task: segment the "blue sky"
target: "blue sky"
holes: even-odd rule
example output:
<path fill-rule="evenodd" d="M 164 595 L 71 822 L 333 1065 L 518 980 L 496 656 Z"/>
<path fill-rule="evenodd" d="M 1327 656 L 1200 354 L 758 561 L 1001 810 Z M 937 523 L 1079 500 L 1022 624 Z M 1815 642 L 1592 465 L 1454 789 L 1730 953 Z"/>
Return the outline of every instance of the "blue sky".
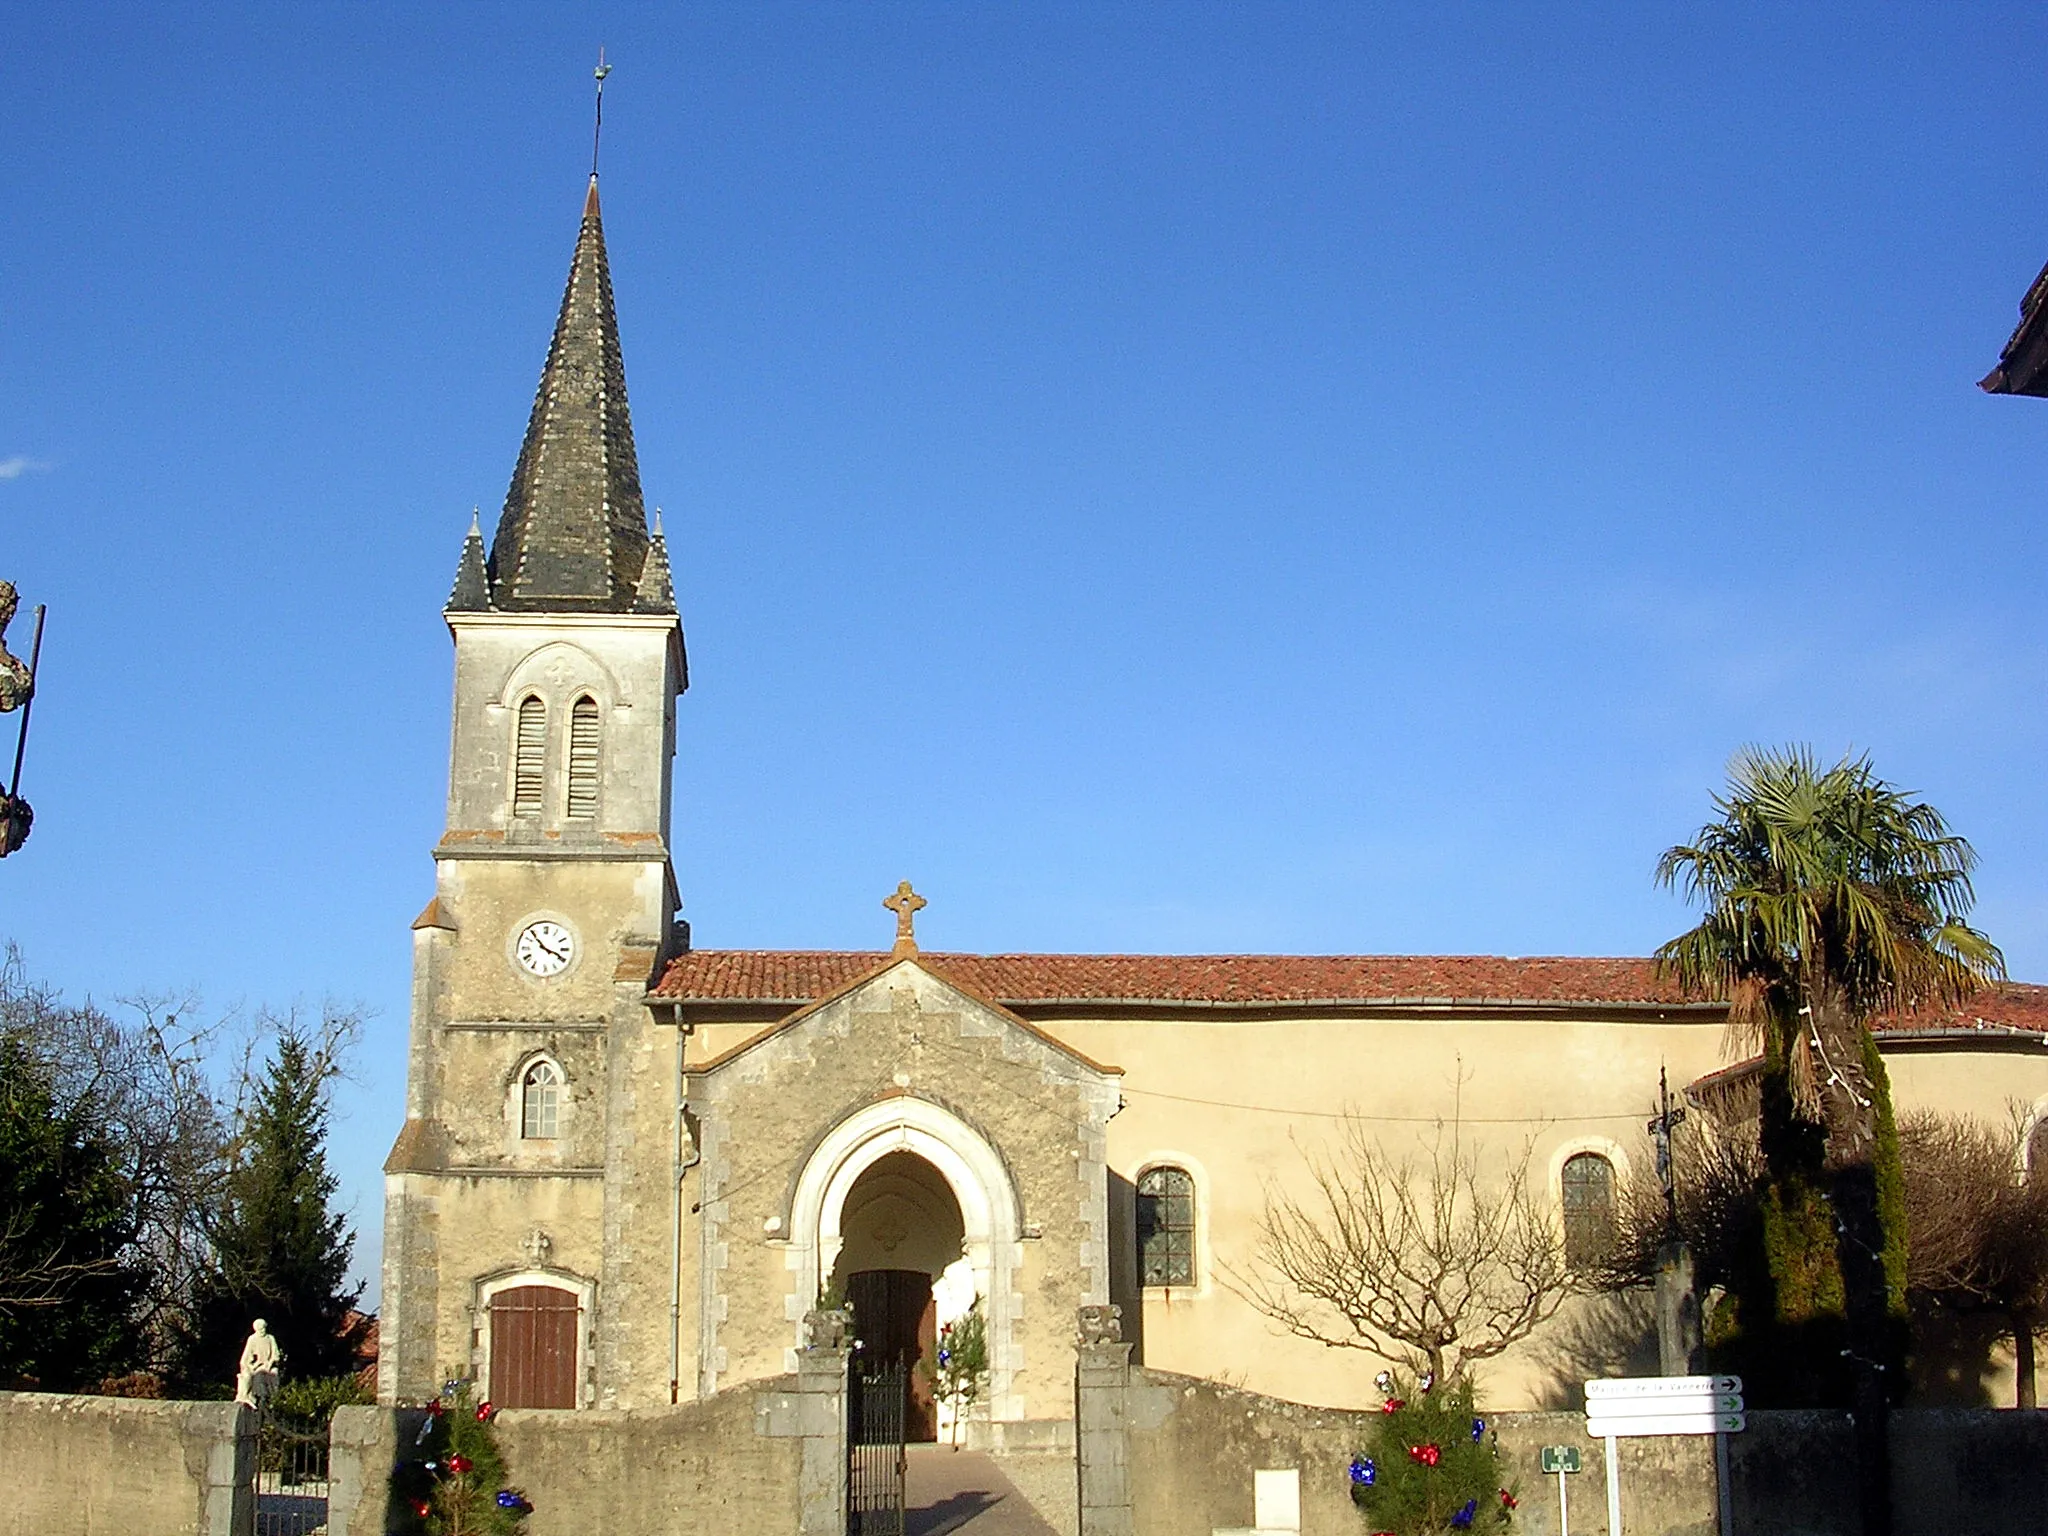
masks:
<path fill-rule="evenodd" d="M 411 918 L 428 897 L 445 788 L 450 648 L 439 615 L 471 508 L 502 501 L 572 247 L 588 154 L 590 63 L 609 48 L 604 204 L 644 485 L 664 509 L 692 661 L 677 767 L 677 871 L 700 946 L 872 947 L 889 938 L 880 897 L 907 875 L 932 899 L 919 926 L 930 945 L 983 950 L 1642 953 L 1688 920 L 1649 880 L 1656 853 L 1701 823 L 1730 753 L 1748 741 L 1858 750 L 1943 809 L 1982 854 L 1979 915 L 2023 979 L 2048 980 L 2048 807 L 2042 795 L 2048 404 L 1977 393 L 2048 246 L 2048 122 L 2027 110 L 2048 67 L 2048 14 L 2035 7 L 1808 8 L 752 5 L 15 9 L 0 68 L 0 572 L 52 613 L 24 788 L 39 813 L 33 842 L 0 868 L 0 932 L 73 996 L 198 986 L 213 1006 L 360 1001 L 376 1014 L 337 1128 L 337 1158 L 374 1267 L 381 1160 L 400 1119 Z"/>

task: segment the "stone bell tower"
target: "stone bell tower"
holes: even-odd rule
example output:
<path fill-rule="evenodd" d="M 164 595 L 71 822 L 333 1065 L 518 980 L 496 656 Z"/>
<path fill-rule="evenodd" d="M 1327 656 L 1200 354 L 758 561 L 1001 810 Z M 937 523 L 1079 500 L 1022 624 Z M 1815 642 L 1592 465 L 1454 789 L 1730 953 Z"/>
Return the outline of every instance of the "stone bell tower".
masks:
<path fill-rule="evenodd" d="M 592 176 L 563 301 L 520 452 L 489 551 L 473 521 L 444 613 L 455 645 L 454 713 L 446 829 L 435 850 L 435 896 L 417 921 L 406 1126 L 388 1160 L 381 1377 L 386 1397 L 430 1396 L 447 1374 L 473 1374 L 502 1401 L 565 1407 L 597 1402 L 606 1335 L 601 1295 L 615 1245 L 604 1238 L 631 1194 L 618 1144 L 632 1136 L 610 1113 L 648 1023 L 640 999 L 658 964 L 680 945 L 669 809 L 676 702 L 687 684 L 685 654 L 662 531 L 646 526 L 598 197 Z"/>

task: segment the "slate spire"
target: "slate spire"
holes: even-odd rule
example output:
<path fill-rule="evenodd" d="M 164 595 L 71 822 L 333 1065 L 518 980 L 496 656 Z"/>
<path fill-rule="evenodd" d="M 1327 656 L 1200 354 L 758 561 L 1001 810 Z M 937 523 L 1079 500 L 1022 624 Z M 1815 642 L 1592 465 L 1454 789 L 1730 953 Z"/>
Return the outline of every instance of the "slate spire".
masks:
<path fill-rule="evenodd" d="M 490 588 L 486 557 L 477 514 L 473 508 L 472 522 L 465 539 L 453 588 L 445 609 L 449 611 L 482 611 L 490 608 Z"/>
<path fill-rule="evenodd" d="M 647 593 L 642 580 L 649 545 L 599 206 L 597 178 L 592 176 L 561 308 L 525 436 L 487 561 L 488 605 L 498 611 L 604 612 L 646 611 Z M 458 582 L 458 598 L 468 595 L 469 582 Z"/>
<path fill-rule="evenodd" d="M 634 603 L 634 611 L 644 613 L 674 613 L 675 607 L 671 573 L 662 526 L 661 510 L 656 508 L 654 526 Z"/>

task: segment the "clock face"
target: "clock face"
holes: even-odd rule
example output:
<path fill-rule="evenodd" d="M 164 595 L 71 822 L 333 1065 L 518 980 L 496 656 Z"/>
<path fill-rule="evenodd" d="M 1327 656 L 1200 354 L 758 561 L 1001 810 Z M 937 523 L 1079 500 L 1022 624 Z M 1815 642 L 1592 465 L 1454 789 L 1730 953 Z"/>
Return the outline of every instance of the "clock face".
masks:
<path fill-rule="evenodd" d="M 574 957 L 574 940 L 568 930 L 558 923 L 542 920 L 530 924 L 519 934 L 515 947 L 516 958 L 521 966 L 536 977 L 552 977 L 566 969 Z"/>

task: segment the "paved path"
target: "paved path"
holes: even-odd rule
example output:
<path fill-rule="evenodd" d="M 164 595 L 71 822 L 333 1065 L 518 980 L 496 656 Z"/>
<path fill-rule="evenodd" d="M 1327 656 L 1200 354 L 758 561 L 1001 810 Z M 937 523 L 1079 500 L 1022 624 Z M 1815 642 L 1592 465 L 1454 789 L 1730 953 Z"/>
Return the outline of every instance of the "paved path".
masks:
<path fill-rule="evenodd" d="M 973 1536 L 1057 1536 L 1054 1530 L 1023 1499 L 991 1456 L 981 1452 L 938 1445 L 908 1446 L 906 1536 L 941 1536 L 964 1531 Z"/>

